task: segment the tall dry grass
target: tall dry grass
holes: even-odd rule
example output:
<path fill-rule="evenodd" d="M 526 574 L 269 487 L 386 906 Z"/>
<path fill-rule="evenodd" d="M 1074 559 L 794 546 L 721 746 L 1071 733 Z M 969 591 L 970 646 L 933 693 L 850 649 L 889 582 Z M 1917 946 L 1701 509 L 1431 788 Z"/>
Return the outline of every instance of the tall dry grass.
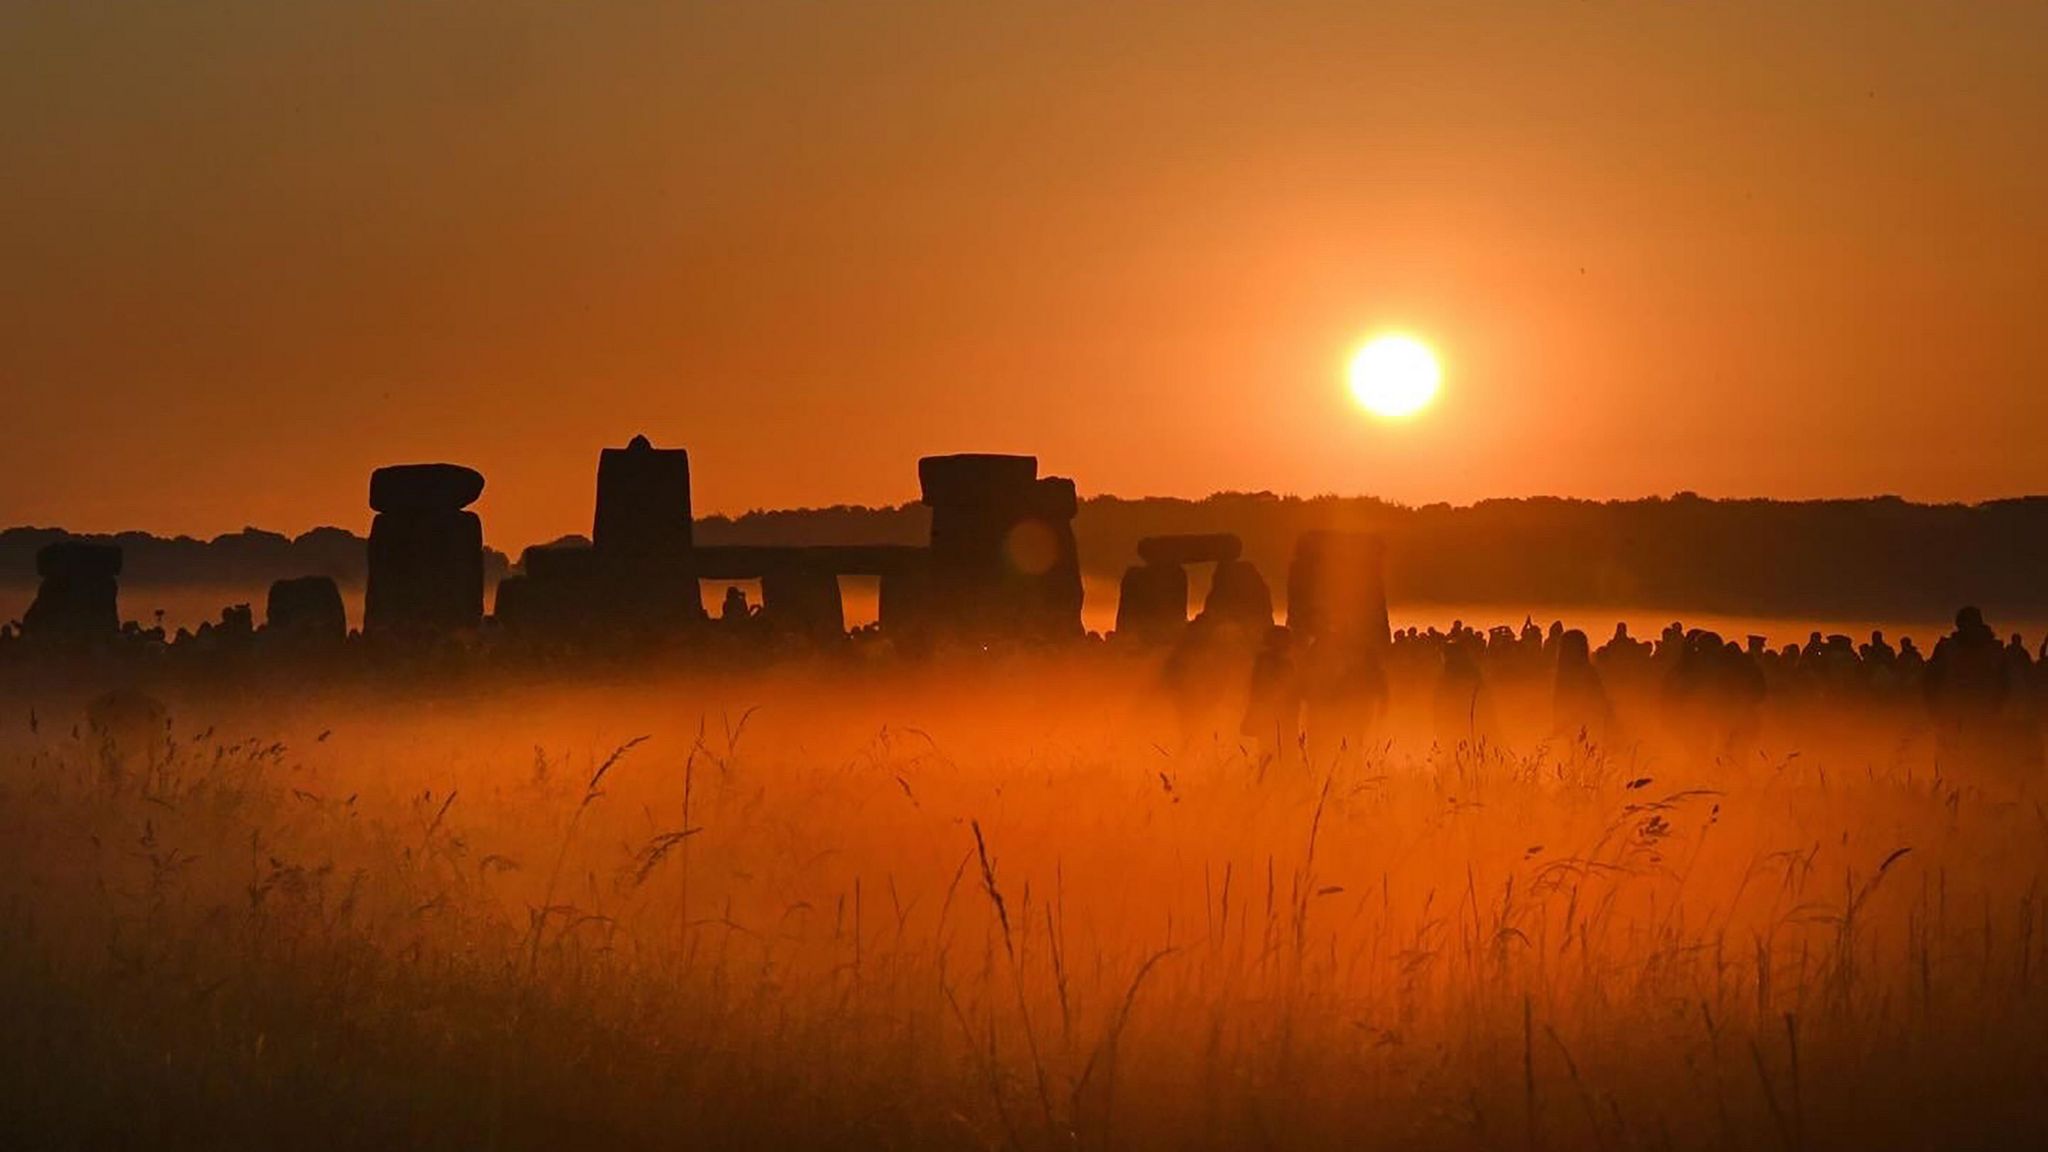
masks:
<path fill-rule="evenodd" d="M 1722 761 L 1658 737 L 1611 749 L 1529 735 L 1506 748 L 1443 747 L 1396 722 L 1381 745 L 1315 761 L 1214 736 L 1183 740 L 1150 706 L 1140 666 L 1053 668 L 1022 662 L 915 674 L 793 670 L 734 683 L 683 679 L 479 690 L 460 699 L 399 693 L 176 700 L 160 745 L 111 747 L 47 700 L 0 730 L 0 1126 L 11 1146 L 378 1147 L 1059 1147 L 1771 1148 L 2020 1146 L 2048 1134 L 2048 998 L 2043 992 L 2048 819 L 2027 782 L 1990 765 L 1948 766 L 1911 715 L 1779 716 L 1761 743 Z"/>

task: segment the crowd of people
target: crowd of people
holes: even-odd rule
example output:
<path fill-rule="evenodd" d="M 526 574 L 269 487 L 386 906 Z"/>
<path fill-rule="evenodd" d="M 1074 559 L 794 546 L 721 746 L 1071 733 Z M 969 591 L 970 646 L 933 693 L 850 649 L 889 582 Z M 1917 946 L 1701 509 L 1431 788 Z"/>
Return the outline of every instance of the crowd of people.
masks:
<path fill-rule="evenodd" d="M 2042 762 L 2042 718 L 2048 709 L 2048 640 L 2032 650 L 2018 634 L 2001 641 L 1976 608 L 1963 608 L 1930 652 L 1876 630 L 1860 643 L 1848 635 L 1813 632 L 1805 643 L 1772 647 L 1759 635 L 1732 640 L 1712 631 L 1671 623 L 1653 640 L 1638 639 L 1621 623 L 1597 649 L 1585 633 L 1558 622 L 1478 629 L 1465 624 L 1395 630 L 1386 651 L 1374 658 L 1335 660 L 1276 626 L 1252 655 L 1242 733 L 1286 745 L 1334 725 L 1352 737 L 1368 731 L 1401 685 L 1428 701 L 1434 736 L 1445 742 L 1501 740 L 1495 698 L 1510 686 L 1534 686 L 1550 695 L 1545 735 L 1580 735 L 1599 741 L 1639 735 L 1646 722 L 1714 747 L 1730 748 L 1752 741 L 1767 709 L 1791 715 L 1878 708 L 1924 716 L 1948 750 L 2030 764 Z M 1168 659 L 1165 676 L 1188 724 L 1198 725 L 1220 698 L 1213 678 L 1219 641 L 1196 626 Z M 1625 698 L 1636 708 L 1626 717 L 1616 702 Z"/>

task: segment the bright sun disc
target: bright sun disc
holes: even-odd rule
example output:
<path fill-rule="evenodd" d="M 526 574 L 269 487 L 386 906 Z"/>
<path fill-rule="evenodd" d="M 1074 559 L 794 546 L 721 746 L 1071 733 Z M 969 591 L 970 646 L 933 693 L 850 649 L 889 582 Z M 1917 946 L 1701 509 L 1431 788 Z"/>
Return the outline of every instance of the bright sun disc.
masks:
<path fill-rule="evenodd" d="M 1427 406 L 1437 393 L 1441 380 L 1441 370 L 1432 352 L 1421 342 L 1405 336 L 1389 335 L 1374 339 L 1359 350 L 1348 365 L 1349 386 L 1356 400 L 1369 412 L 1382 417 L 1397 418 L 1410 416 Z"/>

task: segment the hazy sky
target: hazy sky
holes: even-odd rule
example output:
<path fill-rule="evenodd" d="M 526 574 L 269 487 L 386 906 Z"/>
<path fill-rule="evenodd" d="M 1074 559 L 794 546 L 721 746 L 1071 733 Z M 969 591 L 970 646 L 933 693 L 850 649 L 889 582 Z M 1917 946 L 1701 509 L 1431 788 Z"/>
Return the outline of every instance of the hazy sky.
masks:
<path fill-rule="evenodd" d="M 2048 3 L 1835 2 L 941 3 L 126 2 L 0 0 L 0 521 L 197 532 L 367 524 L 366 473 L 378 463 L 448 458 L 486 471 L 486 535 L 501 547 L 588 528 L 597 450 L 641 432 L 692 449 L 699 510 L 914 499 L 917 455 L 950 450 L 1030 451 L 1090 492 L 1199 495 L 1221 488 L 1372 493 L 1411 502 L 1539 493 L 1986 496 L 2048 490 Z M 1385 326 L 1425 337 L 1446 361 L 1446 393 L 1419 421 L 1390 428 L 1358 413 L 1340 377 L 1350 347 Z"/>

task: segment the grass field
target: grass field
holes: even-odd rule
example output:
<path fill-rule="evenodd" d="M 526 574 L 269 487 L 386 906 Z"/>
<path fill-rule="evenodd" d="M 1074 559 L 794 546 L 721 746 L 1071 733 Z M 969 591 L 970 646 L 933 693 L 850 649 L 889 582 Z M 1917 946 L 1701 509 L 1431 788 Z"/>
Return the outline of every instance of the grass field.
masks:
<path fill-rule="evenodd" d="M 103 736 L 54 695 L 11 706 L 0 721 L 0 1122 L 10 1147 L 1767 1148 L 2021 1147 L 2048 1139 L 2048 822 L 2035 785 L 1996 764 L 1946 765 L 1910 709 L 1772 717 L 1757 745 L 1715 759 L 1635 716 L 1639 736 L 1621 748 L 1529 735 L 1502 749 L 1436 745 L 1401 706 L 1382 744 L 1313 760 L 1174 729 L 1148 697 L 1148 669 L 1106 656 L 1069 666 L 1027 660 L 906 672 L 804 666 L 740 679 L 624 678 L 567 687 L 502 683 L 456 691 L 264 691 L 172 699 L 167 730 Z"/>

